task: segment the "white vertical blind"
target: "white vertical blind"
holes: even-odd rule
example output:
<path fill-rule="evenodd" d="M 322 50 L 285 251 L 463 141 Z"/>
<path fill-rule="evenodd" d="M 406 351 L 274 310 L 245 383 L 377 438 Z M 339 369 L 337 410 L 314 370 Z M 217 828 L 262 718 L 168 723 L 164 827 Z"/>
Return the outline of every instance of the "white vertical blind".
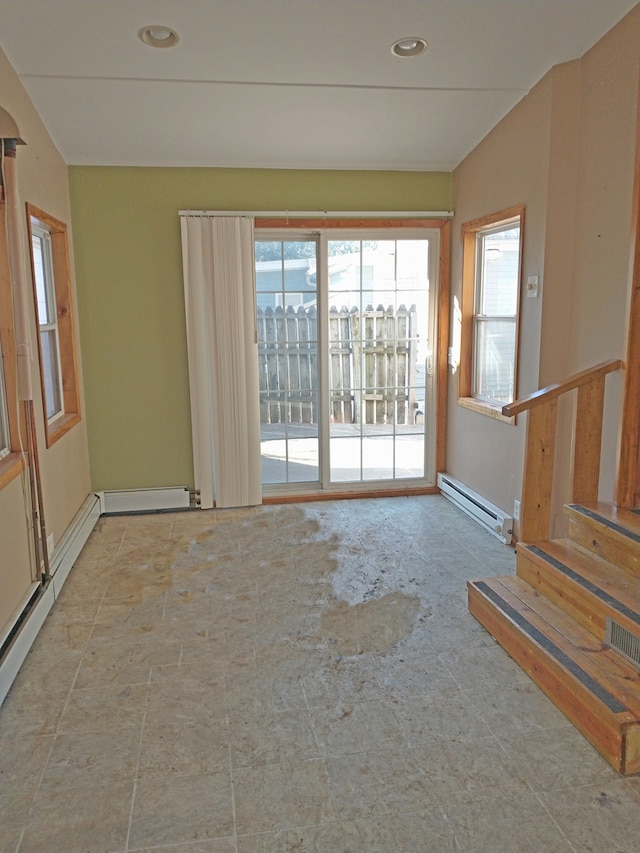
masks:
<path fill-rule="evenodd" d="M 193 442 L 195 486 L 200 489 L 202 508 L 219 507 L 249 506 L 261 503 L 261 475 L 259 397 L 255 301 L 254 235 L 253 220 L 247 217 L 236 217 L 181 214 L 183 262 Z"/>

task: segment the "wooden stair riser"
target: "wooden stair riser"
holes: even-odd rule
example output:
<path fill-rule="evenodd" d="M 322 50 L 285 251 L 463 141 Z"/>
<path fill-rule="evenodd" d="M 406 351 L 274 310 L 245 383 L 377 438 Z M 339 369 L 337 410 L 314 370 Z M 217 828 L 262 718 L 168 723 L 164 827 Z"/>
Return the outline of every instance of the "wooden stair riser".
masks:
<path fill-rule="evenodd" d="M 517 575 L 562 609 L 580 624 L 595 635 L 599 640 L 604 641 L 606 629 L 606 617 L 608 616 L 635 636 L 640 636 L 639 614 L 615 599 L 594 584 L 580 577 L 569 566 L 565 570 L 554 564 L 553 558 L 519 546 L 517 554 Z"/>
<path fill-rule="evenodd" d="M 586 655 L 583 665 L 590 669 L 595 665 L 594 675 L 599 683 L 632 711 L 636 720 L 640 721 L 640 677 L 636 668 L 615 650 L 610 648 L 593 634 L 585 631 L 579 623 L 563 611 L 556 610 L 553 618 L 546 619 L 538 614 L 535 610 L 545 610 L 555 605 L 527 584 L 520 582 L 516 597 L 512 598 L 509 590 L 504 590 L 504 597 L 515 607 L 524 608 L 524 615 L 538 628 L 546 628 L 550 634 L 554 635 L 556 644 L 562 647 L 566 642 L 577 651 L 580 658 Z M 505 583 L 509 586 L 512 579 L 506 578 Z"/>
<path fill-rule="evenodd" d="M 640 772 L 640 724 L 634 715 L 626 711 L 615 713 L 603 706 L 602 702 L 592 691 L 573 676 L 542 646 L 477 587 L 469 583 L 469 610 L 577 728 L 618 772 L 628 774 Z M 509 596 L 505 590 L 504 599 L 508 600 Z"/>
<path fill-rule="evenodd" d="M 575 542 L 589 551 L 640 578 L 640 544 L 634 540 L 620 535 L 616 531 L 598 525 L 587 517 L 569 514 L 568 536 Z"/>
<path fill-rule="evenodd" d="M 619 771 L 626 775 L 636 774 L 640 773 L 640 731 L 637 725 L 629 729 L 624 735 L 625 752 L 623 756 L 622 766 L 626 769 Z"/>
<path fill-rule="evenodd" d="M 521 551 L 517 557 L 517 575 L 564 610 L 569 615 L 603 641 L 605 634 L 605 618 L 599 614 L 592 613 L 588 603 L 581 600 L 575 589 L 567 584 L 566 579 L 554 572 L 552 568 L 547 565 L 542 565 L 527 552 Z"/>

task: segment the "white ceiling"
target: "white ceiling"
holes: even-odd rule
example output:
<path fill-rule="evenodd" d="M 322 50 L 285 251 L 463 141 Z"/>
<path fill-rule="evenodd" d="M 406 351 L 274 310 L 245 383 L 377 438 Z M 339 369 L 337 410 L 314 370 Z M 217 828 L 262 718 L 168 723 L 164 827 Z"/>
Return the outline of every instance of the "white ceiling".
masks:
<path fill-rule="evenodd" d="M 636 4 L 637 0 L 0 0 L 0 44 L 25 86 L 61 154 L 69 164 L 451 170 L 554 64 L 579 57 Z M 172 49 L 151 49 L 138 40 L 137 31 L 148 24 L 171 26 L 180 34 L 180 42 Z M 406 36 L 421 36 L 429 42 L 426 54 L 405 60 L 391 56 L 391 42 Z"/>

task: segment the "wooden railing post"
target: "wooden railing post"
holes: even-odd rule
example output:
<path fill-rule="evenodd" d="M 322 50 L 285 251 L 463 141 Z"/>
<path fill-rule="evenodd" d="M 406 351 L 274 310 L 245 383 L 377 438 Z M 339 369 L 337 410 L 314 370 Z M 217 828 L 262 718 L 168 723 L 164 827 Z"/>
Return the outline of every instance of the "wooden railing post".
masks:
<path fill-rule="evenodd" d="M 601 376 L 592 382 L 578 388 L 574 439 L 572 499 L 574 503 L 587 504 L 597 502 L 600 466 L 605 384 L 605 377 Z"/>
<path fill-rule="evenodd" d="M 513 417 L 523 412 L 528 412 L 520 528 L 520 540 L 529 542 L 548 538 L 551 521 L 551 501 L 558 398 L 569 391 L 578 390 L 578 397 L 574 430 L 574 452 L 572 502 L 588 504 L 597 502 L 601 449 L 605 378 L 607 374 L 619 369 L 623 363 L 618 359 L 612 359 L 573 375 L 562 382 L 548 386 L 503 407 L 502 414 L 506 417 Z"/>
<path fill-rule="evenodd" d="M 521 507 L 520 539 L 528 542 L 548 538 L 550 522 L 550 514 L 557 413 L 557 399 L 553 398 L 544 404 L 532 408 L 528 413 L 527 434 L 524 469 L 523 493 Z"/>

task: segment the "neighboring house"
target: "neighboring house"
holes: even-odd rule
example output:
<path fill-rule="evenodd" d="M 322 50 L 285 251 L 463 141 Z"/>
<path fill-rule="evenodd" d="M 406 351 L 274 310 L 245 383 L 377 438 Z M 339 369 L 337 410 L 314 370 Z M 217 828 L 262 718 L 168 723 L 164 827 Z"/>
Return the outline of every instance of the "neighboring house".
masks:
<path fill-rule="evenodd" d="M 44 507 L 55 550 L 92 491 L 193 485 L 189 400 L 178 210 L 189 205 L 188 191 L 180 187 L 179 169 L 168 169 L 172 181 L 158 180 L 158 169 L 66 166 L 5 55 L 0 51 L 1 101 L 15 118 L 28 145 L 17 152 L 21 209 L 27 201 L 69 226 L 69 245 L 76 263 L 70 278 L 76 308 L 78 369 L 82 384 L 78 422 L 49 446 L 45 442 L 37 365 L 32 364 Z M 610 357 L 624 357 L 630 288 L 629 260 L 633 247 L 632 212 L 640 58 L 640 6 L 636 8 L 581 58 L 552 69 L 453 172 L 448 198 L 427 174 L 415 173 L 414 209 L 454 210 L 451 262 L 451 343 L 454 353 L 459 349 L 461 284 L 461 224 L 521 203 L 526 209 L 523 275 L 540 277 L 540 296 L 522 300 L 519 335 L 518 394 L 525 393 Z M 447 471 L 498 505 L 510 508 L 520 495 L 524 450 L 524 419 L 510 426 L 458 405 L 457 372 L 449 372 L 447 416 Z M 0 460 L 0 629 L 5 639 L 33 590 L 29 522 L 25 515 L 23 475 L 2 478 L 6 460 Z M 251 208 L 256 175 L 246 180 L 241 170 L 200 168 L 194 207 L 207 197 L 211 207 Z M 364 198 L 376 198 L 376 208 L 407 210 L 406 184 L 394 183 L 395 173 L 386 173 L 375 193 L 376 175 L 345 171 L 340 203 L 362 211 Z M 271 185 L 279 200 L 305 197 L 305 209 L 333 209 L 323 187 L 306 180 L 304 172 L 265 172 L 259 183 L 262 199 Z M 618 374 L 608 383 L 602 471 L 602 497 L 613 496 L 619 421 L 621 378 Z M 314 272 L 306 260 L 292 265 L 303 305 L 306 282 Z M 559 501 L 566 491 L 567 474 L 558 484 Z M 270 271 L 266 262 L 259 275 L 266 282 Z"/>
<path fill-rule="evenodd" d="M 283 277 L 287 305 L 308 307 L 316 302 L 315 279 L 315 263 L 307 258 L 301 258 L 283 261 L 256 261 L 256 300 L 258 309 L 283 307 L 282 281 Z M 284 264 L 284 276 L 282 276 L 282 268 Z"/>

